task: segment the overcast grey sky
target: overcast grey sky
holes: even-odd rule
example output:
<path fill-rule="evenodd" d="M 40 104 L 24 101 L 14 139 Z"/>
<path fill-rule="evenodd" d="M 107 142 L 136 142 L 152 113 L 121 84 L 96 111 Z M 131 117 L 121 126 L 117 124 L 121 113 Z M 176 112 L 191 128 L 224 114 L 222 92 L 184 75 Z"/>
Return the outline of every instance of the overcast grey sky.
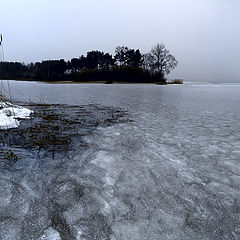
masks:
<path fill-rule="evenodd" d="M 116 45 L 125 45 L 131 48 L 138 48 L 143 52 L 147 52 L 156 42 L 163 43 L 179 61 L 178 67 L 168 77 L 179 77 L 187 80 L 198 81 L 240 82 L 240 0 L 0 0 L 0 31 L 4 36 L 4 47 L 7 61 L 18 61 L 27 63 L 49 59 L 68 59 L 79 56 L 91 50 L 99 50 L 114 53 Z"/>

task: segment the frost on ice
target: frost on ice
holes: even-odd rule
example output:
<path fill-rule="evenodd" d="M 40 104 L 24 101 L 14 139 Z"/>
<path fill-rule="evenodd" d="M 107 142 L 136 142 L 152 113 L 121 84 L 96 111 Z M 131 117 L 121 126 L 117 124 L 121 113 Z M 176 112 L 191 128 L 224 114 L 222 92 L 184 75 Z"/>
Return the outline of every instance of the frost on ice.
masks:
<path fill-rule="evenodd" d="M 24 108 L 20 106 L 14 105 L 8 102 L 1 102 L 0 100 L 0 129 L 3 129 L 14 128 L 18 127 L 20 123 L 20 119 L 24 119 L 29 118 L 30 114 L 34 112 L 26 108 Z"/>

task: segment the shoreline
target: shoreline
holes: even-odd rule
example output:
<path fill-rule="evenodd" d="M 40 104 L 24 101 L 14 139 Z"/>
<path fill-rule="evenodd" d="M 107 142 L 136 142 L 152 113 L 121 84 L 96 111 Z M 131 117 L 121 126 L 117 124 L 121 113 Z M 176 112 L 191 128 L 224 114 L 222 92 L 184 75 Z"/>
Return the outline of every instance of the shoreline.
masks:
<path fill-rule="evenodd" d="M 111 83 L 106 82 L 108 81 L 74 81 L 70 80 L 56 81 L 43 80 L 29 79 L 0 79 L 0 80 L 5 81 L 18 81 L 33 82 L 37 82 L 49 84 L 104 84 L 108 85 L 115 84 L 145 84 L 162 85 L 180 85 L 184 84 L 184 81 L 180 82 L 177 83 L 173 81 L 161 82 L 124 82 L 114 81 Z"/>

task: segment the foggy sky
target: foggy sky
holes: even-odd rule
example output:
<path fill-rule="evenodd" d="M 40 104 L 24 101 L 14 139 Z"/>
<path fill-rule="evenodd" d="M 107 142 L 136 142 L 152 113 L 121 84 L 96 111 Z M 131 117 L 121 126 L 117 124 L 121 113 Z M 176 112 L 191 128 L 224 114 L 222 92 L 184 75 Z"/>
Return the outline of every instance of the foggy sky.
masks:
<path fill-rule="evenodd" d="M 179 62 L 178 66 L 168 77 L 173 78 L 180 78 L 193 81 L 226 82 L 240 82 L 240 0 L 84 0 L 0 0 L 0 31 L 4 36 L 4 44 L 6 61 L 18 61 L 27 63 L 49 59 L 58 59 L 63 58 L 67 60 L 82 55 L 91 50 L 98 50 L 113 53 L 117 45 L 124 45 L 135 49 L 139 48 L 144 54 L 157 42 L 164 43 Z"/>

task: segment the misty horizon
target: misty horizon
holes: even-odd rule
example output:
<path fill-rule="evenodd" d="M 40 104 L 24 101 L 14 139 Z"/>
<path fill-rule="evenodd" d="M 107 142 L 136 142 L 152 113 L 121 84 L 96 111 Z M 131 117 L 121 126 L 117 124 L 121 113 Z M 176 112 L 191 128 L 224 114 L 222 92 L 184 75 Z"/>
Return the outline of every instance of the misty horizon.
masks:
<path fill-rule="evenodd" d="M 240 82 L 240 70 L 238 63 L 240 33 L 238 29 L 240 2 L 236 0 L 225 1 L 221 0 L 207 1 L 173 0 L 167 2 L 154 0 L 148 1 L 115 1 L 114 3 L 109 0 L 99 1 L 80 1 L 72 0 L 34 1 L 26 0 L 20 1 L 12 0 L 1 4 L 2 19 L 0 23 L 0 32 L 4 37 L 5 60 L 28 63 L 52 59 L 69 59 L 83 55 L 92 50 L 97 50 L 113 54 L 116 46 L 126 46 L 130 48 L 139 49 L 143 53 L 147 53 L 156 42 L 165 44 L 170 53 L 175 56 L 179 63 L 177 68 L 170 73 L 167 78 L 180 78 L 191 81 L 226 82 Z"/>

